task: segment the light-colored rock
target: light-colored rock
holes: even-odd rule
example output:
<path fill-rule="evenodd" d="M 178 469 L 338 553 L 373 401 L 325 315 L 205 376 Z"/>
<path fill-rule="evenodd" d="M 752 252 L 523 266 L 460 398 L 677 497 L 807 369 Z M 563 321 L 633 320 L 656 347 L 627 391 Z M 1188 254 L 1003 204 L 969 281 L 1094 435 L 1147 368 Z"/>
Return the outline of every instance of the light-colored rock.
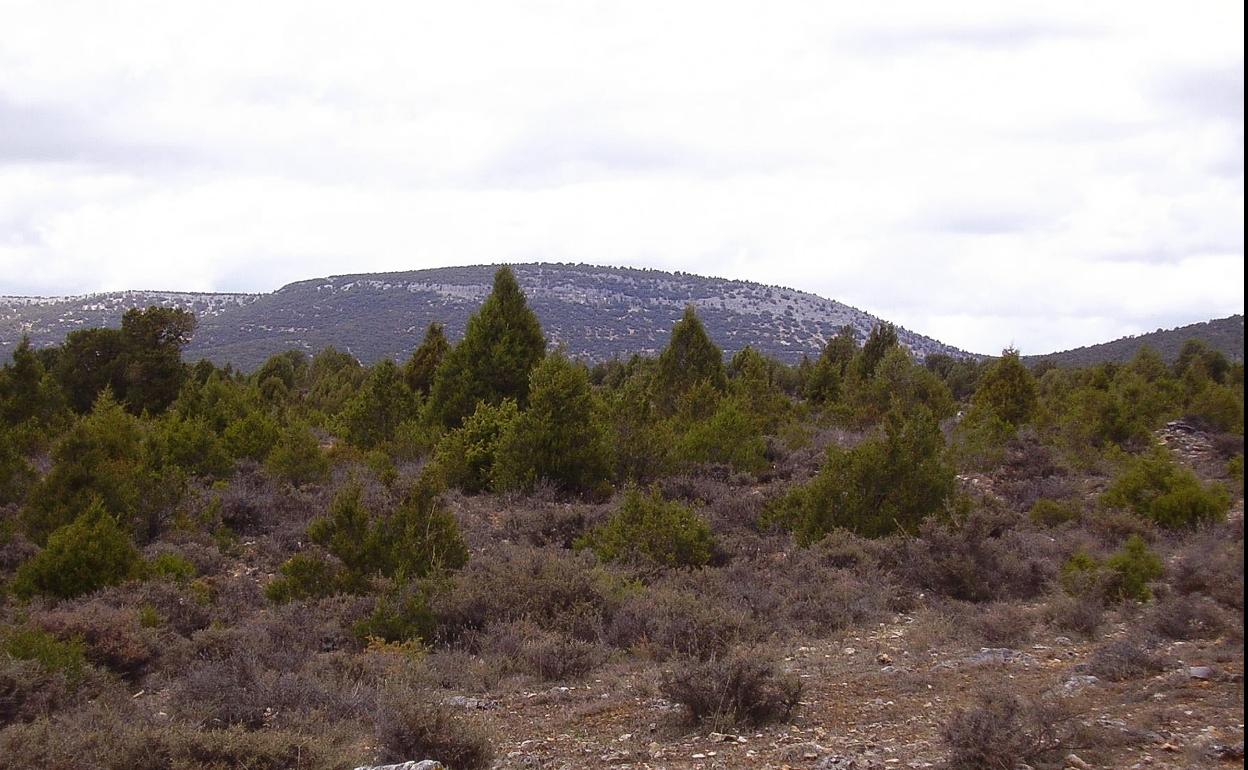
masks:
<path fill-rule="evenodd" d="M 422 760 L 420 761 L 409 761 L 397 764 L 379 765 L 371 765 L 359 766 L 354 770 L 446 770 L 445 766 L 441 763 L 433 760 Z"/>

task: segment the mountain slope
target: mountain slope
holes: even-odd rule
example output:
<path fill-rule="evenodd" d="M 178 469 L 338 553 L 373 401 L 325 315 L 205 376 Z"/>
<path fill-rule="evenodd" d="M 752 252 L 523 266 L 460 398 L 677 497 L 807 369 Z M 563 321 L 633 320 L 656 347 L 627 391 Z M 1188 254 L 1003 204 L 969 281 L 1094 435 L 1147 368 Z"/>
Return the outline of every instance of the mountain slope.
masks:
<path fill-rule="evenodd" d="M 116 325 L 125 308 L 159 303 L 195 310 L 201 321 L 186 358 L 205 358 L 250 369 L 274 353 L 294 348 L 315 351 L 332 344 L 370 363 L 383 357 L 403 358 L 418 344 L 429 321 L 444 322 L 452 339 L 461 336 L 468 317 L 489 293 L 496 266 L 483 265 L 389 273 L 338 276 L 295 282 L 269 294 L 197 294 L 162 292 L 126 292 L 70 298 L 0 298 L 0 349 L 11 348 L 27 332 L 37 345 L 57 344 L 69 330 L 96 325 Z M 841 303 L 791 289 L 665 271 L 555 264 L 523 264 L 512 266 L 552 345 L 563 344 L 570 354 L 593 360 L 659 351 L 686 304 L 694 304 L 715 341 L 729 353 L 749 345 L 789 362 L 817 354 L 842 325 L 851 325 L 861 340 L 880 319 Z M 920 357 L 931 353 L 968 354 L 928 337 L 899 328 L 899 339 Z"/>
<path fill-rule="evenodd" d="M 1130 361 L 1142 347 L 1149 346 L 1159 353 L 1166 362 L 1174 362 L 1183 344 L 1190 339 L 1199 339 L 1234 361 L 1244 361 L 1244 315 L 1232 316 L 1166 330 L 1159 329 L 1149 333 L 1121 338 L 1113 341 L 1045 355 L 1028 356 L 1024 359 L 1028 364 L 1049 361 L 1059 366 L 1086 366 L 1106 362 L 1124 363 Z"/>

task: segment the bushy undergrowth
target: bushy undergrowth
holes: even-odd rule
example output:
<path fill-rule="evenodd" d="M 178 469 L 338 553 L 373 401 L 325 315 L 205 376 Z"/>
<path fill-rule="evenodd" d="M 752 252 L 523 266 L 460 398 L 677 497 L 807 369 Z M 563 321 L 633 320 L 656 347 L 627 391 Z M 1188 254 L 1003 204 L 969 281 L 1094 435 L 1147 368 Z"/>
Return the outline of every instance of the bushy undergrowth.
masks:
<path fill-rule="evenodd" d="M 21 345 L 0 374 L 0 757 L 19 766 L 65 767 L 85 756 L 101 768 L 341 767 L 431 757 L 458 768 L 489 765 L 490 737 L 444 707 L 439 687 L 478 692 L 607 678 L 639 661 L 667 672 L 660 691 L 706 728 L 760 724 L 789 717 L 802 688 L 775 660 L 792 641 L 874 633 L 876 624 L 918 621 L 906 640 L 911 652 L 957 645 L 1023 647 L 1053 634 L 1097 635 L 1124 622 L 1137 647 L 1102 643 L 1087 665 L 1106 681 L 1149 676 L 1160 640 L 1242 641 L 1243 521 L 1225 513 L 1242 488 L 1242 368 L 1197 345 L 1172 365 L 1145 353 L 1129 364 L 1029 371 L 1012 350 L 986 363 L 932 355 L 920 365 L 884 324 L 859 347 L 853 329 L 842 330 L 815 361 L 791 367 L 748 348 L 725 358 L 691 307 L 661 355 L 587 366 L 550 351 L 516 280 L 506 269 L 456 345 L 436 326 L 408 362 L 364 365 L 342 351 L 280 353 L 254 372 L 177 361 L 188 319 L 165 309 L 128 315 L 128 330 L 86 330 L 43 352 Z M 1049 701 L 990 693 L 943 731 L 956 767 L 996 767 L 1055 758 L 1072 733 Z M 1190 430 L 1220 431 L 1174 453 L 1150 449 L 1156 429 L 1181 416 Z"/>

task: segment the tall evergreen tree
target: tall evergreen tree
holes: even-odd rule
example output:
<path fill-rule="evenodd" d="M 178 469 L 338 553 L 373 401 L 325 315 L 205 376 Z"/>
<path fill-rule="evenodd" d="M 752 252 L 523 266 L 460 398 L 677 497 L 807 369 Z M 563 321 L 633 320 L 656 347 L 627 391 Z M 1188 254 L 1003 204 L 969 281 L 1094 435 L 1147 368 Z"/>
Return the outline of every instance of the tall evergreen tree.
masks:
<path fill-rule="evenodd" d="M 688 305 L 681 319 L 673 328 L 670 341 L 658 358 L 655 382 L 656 394 L 666 410 L 672 410 L 680 397 L 696 385 L 703 382 L 709 383 L 714 389 L 721 392 L 726 390 L 727 382 L 722 352 L 711 340 L 692 305 Z"/>
<path fill-rule="evenodd" d="M 444 426 L 455 427 L 474 411 L 479 402 L 497 404 L 506 398 L 513 398 L 522 406 L 527 402 L 530 372 L 544 355 L 545 341 L 538 318 L 529 307 L 512 271 L 503 266 L 495 274 L 492 293 L 468 322 L 464 338 L 447 354 L 436 371 L 431 390 L 431 415 Z"/>
<path fill-rule="evenodd" d="M 973 401 L 975 406 L 989 410 L 1010 425 L 1018 426 L 1027 422 L 1034 416 L 1037 405 L 1037 390 L 1035 378 L 1022 363 L 1017 350 L 1007 348 L 1002 352 L 1002 356 L 987 369 L 979 379 Z"/>
<path fill-rule="evenodd" d="M 882 323 L 873 328 L 855 362 L 856 373 L 863 379 L 869 379 L 874 375 L 876 368 L 890 350 L 899 345 L 898 335 L 894 326 L 889 323 Z"/>
<path fill-rule="evenodd" d="M 840 397 L 843 383 L 850 364 L 857 350 L 856 342 L 852 327 L 844 326 L 827 344 L 817 362 L 812 366 L 805 384 L 804 394 L 812 403 L 823 404 L 834 402 Z"/>
<path fill-rule="evenodd" d="M 433 384 L 435 373 L 450 348 L 442 323 L 433 322 L 428 327 L 422 343 L 413 353 L 404 366 L 404 376 L 410 389 L 427 397 Z"/>

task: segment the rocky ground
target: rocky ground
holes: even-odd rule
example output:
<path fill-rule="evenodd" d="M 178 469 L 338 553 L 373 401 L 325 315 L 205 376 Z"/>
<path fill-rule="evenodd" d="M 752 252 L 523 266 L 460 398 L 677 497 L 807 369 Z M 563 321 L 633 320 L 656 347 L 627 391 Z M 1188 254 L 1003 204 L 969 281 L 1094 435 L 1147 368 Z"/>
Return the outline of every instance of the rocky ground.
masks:
<path fill-rule="evenodd" d="M 971 704 L 977 692 L 993 686 L 1060 699 L 1070 712 L 1095 729 L 1096 745 L 1070 747 L 1066 765 L 1077 768 L 1175 768 L 1243 766 L 1243 647 L 1222 642 L 1175 642 L 1163 649 L 1170 668 L 1152 677 L 1121 683 L 1104 682 L 1080 671 L 1095 642 L 1075 642 L 1063 636 L 1046 637 L 1022 649 L 953 647 L 921 652 L 913 651 L 912 637 L 930 634 L 923 618 L 901 614 L 873 631 L 813 644 L 794 644 L 784 659 L 789 670 L 801 677 L 807 689 L 791 723 L 756 730 L 722 732 L 688 727 L 677 706 L 656 695 L 659 669 L 633 663 L 607 668 L 590 681 L 538 690 L 453 696 L 449 701 L 487 724 L 501 739 L 497 745 L 500 768 L 672 768 L 733 768 L 838 770 L 936 767 L 946 758 L 939 732 L 952 713 Z M 1110 636 L 1126 632 L 1119 626 Z"/>

